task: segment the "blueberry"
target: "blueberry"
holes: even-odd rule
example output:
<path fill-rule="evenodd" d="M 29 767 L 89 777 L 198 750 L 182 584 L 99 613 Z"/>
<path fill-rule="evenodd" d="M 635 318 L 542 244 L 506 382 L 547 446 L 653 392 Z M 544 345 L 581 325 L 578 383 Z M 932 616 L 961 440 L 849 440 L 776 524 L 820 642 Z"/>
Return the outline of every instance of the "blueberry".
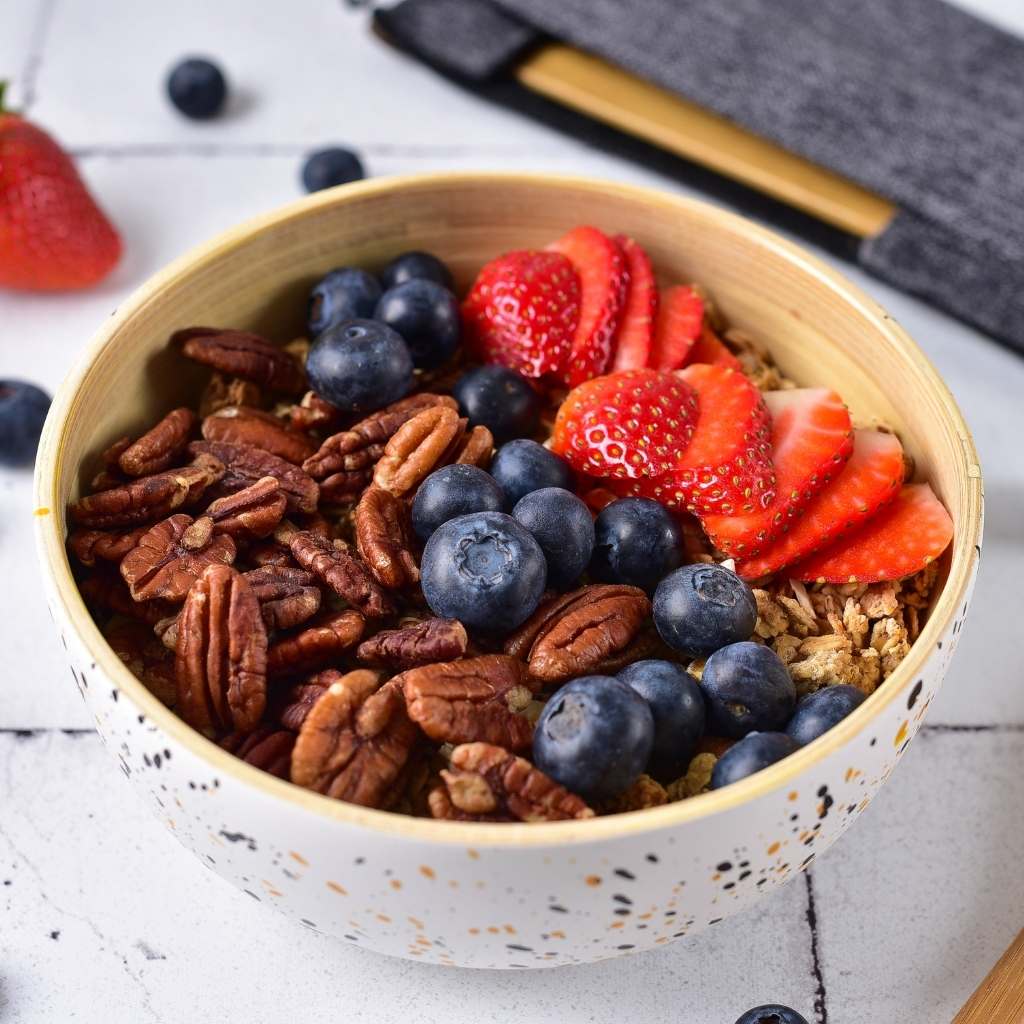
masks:
<path fill-rule="evenodd" d="M 582 500 L 562 487 L 548 487 L 528 493 L 515 504 L 511 515 L 531 532 L 545 554 L 548 567 L 548 585 L 557 589 L 566 589 L 579 578 L 589 562 L 594 544 L 595 532 L 591 512 Z"/>
<path fill-rule="evenodd" d="M 208 59 L 200 58 L 189 58 L 181 61 L 172 69 L 167 80 L 167 92 L 172 103 L 184 115 L 193 119 L 206 119 L 214 117 L 222 108 L 227 95 L 227 86 L 225 78 L 219 67 Z"/>
<path fill-rule="evenodd" d="M 365 171 L 359 156 L 351 150 L 341 147 L 331 147 L 311 153 L 307 156 L 302 167 L 301 178 L 303 186 L 307 192 L 311 193 L 360 180 L 365 177 Z"/>
<path fill-rule="evenodd" d="M 473 465 L 448 465 L 432 473 L 422 483 L 416 493 L 412 508 L 412 523 L 417 534 L 424 542 L 443 524 L 454 518 L 475 512 L 500 512 L 505 501 L 501 489 L 489 474 Z"/>
<path fill-rule="evenodd" d="M 757 606 L 752 592 L 748 585 L 730 570 L 714 564 L 697 564 L 682 567 L 669 575 L 658 585 L 653 602 L 654 621 L 661 637 L 672 648 L 692 656 L 704 656 L 726 645 L 751 638 L 757 619 Z"/>
<path fill-rule="evenodd" d="M 626 683 L 648 702 L 654 718 L 655 733 L 649 768 L 650 773 L 661 779 L 674 780 L 685 772 L 705 727 L 705 704 L 697 682 L 680 666 L 672 662 L 651 659 L 632 663 L 618 673 L 617 678 Z"/>
<path fill-rule="evenodd" d="M 792 714 L 796 700 L 795 687 L 786 667 L 777 654 L 767 646 L 749 640 L 721 648 L 708 658 L 702 673 L 701 685 L 707 704 L 710 731 L 716 735 L 739 738 L 753 731 L 774 731 L 784 728 Z"/>
<path fill-rule="evenodd" d="M 491 473 L 505 492 L 507 508 L 513 508 L 525 494 L 551 486 L 573 491 L 574 483 L 572 471 L 564 459 L 532 440 L 519 439 L 508 442 L 499 448 L 492 462 Z"/>
<path fill-rule="evenodd" d="M 545 588 L 546 566 L 542 551 L 528 531 L 508 515 L 498 512 L 481 512 L 460 516 L 445 523 L 432 534 L 425 547 L 421 563 L 421 581 L 423 593 L 432 611 L 440 617 L 458 619 L 466 625 L 494 633 L 505 633 L 521 625 L 536 609 Z"/>
<path fill-rule="evenodd" d="M 710 788 L 717 789 L 745 778 L 777 762 L 798 749 L 792 739 L 783 732 L 752 732 L 731 746 L 717 761 L 712 772 Z"/>
<path fill-rule="evenodd" d="M 40 435 L 51 401 L 48 395 L 35 385 L 22 381 L 0 380 L 0 464 L 14 466 L 31 464 L 34 459 Z"/>
<path fill-rule="evenodd" d="M 502 366 L 490 365 L 471 370 L 458 379 L 453 390 L 453 396 L 458 403 L 461 414 L 468 418 L 470 426 L 483 425 L 491 431 L 496 443 L 501 444 L 509 440 L 533 434 L 538 424 L 540 401 L 537 394 L 525 377 L 516 371 Z"/>
<path fill-rule="evenodd" d="M 384 288 L 388 289 L 413 279 L 423 279 L 432 281 L 450 290 L 454 290 L 454 281 L 451 273 L 445 264 L 432 254 L 420 251 L 411 251 L 400 255 L 389 264 L 382 273 L 381 278 Z"/>
<path fill-rule="evenodd" d="M 314 339 L 323 331 L 329 327 L 346 320 L 372 317 L 382 291 L 378 280 L 366 271 L 353 267 L 343 267 L 331 271 L 314 286 L 309 297 L 307 320 L 309 336 Z"/>
<path fill-rule="evenodd" d="M 424 368 L 435 367 L 449 359 L 458 346 L 461 333 L 461 319 L 458 301 L 449 290 L 433 281 L 413 279 L 390 288 L 381 296 L 374 313 L 375 318 L 386 323 L 403 337 L 409 348 L 416 366 Z"/>
<path fill-rule="evenodd" d="M 606 582 L 633 585 L 652 593 L 664 576 L 679 565 L 682 559 L 682 536 L 678 525 L 669 512 L 658 502 L 643 498 L 627 498 L 610 503 L 599 514 L 595 523 L 596 539 L 590 572 L 596 579 Z"/>
<path fill-rule="evenodd" d="M 306 369 L 311 387 L 320 397 L 347 413 L 371 411 L 404 397 L 413 387 L 413 363 L 407 347 L 401 336 L 382 323 L 365 319 L 353 319 L 335 325 L 322 333 L 311 346 L 306 363 Z"/>
<path fill-rule="evenodd" d="M 807 745 L 828 731 L 864 701 L 865 695 L 855 687 L 848 685 L 831 685 L 805 696 L 798 703 L 795 711 L 786 728 L 786 733 L 800 746 Z"/>
<path fill-rule="evenodd" d="M 535 728 L 533 750 L 534 762 L 541 770 L 571 791 L 590 801 L 598 801 L 615 796 L 627 789 L 643 771 L 649 759 L 655 735 L 654 717 L 648 704 L 635 690 L 614 677 L 595 675 L 575 679 L 558 690 L 546 704 Z"/>
<path fill-rule="evenodd" d="M 734 1024 L 808 1024 L 806 1018 L 791 1008 L 778 1004 L 767 1004 L 747 1010 Z"/>

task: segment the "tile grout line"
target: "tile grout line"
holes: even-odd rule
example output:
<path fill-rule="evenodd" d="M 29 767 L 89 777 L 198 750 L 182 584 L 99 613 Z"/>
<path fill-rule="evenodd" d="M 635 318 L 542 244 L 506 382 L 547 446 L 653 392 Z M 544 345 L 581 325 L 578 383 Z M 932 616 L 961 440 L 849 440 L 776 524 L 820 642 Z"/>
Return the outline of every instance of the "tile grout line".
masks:
<path fill-rule="evenodd" d="M 806 918 L 810 935 L 810 947 L 812 963 L 812 976 L 815 984 L 814 1003 L 815 1024 L 828 1024 L 828 1016 L 827 995 L 819 946 L 818 922 L 812 870 L 808 869 L 804 873 L 807 901 Z"/>
<path fill-rule="evenodd" d="M 43 0 L 40 11 L 33 26 L 28 48 L 28 53 L 20 77 L 22 85 L 22 99 L 20 112 L 27 114 L 36 101 L 36 86 L 38 75 L 42 67 L 43 51 L 48 38 L 58 0 Z"/>

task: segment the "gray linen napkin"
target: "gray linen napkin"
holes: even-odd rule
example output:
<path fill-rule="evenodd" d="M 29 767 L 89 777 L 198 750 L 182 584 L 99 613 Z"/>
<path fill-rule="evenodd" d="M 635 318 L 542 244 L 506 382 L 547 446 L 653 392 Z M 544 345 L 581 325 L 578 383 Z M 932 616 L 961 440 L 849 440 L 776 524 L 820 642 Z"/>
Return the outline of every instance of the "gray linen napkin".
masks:
<path fill-rule="evenodd" d="M 1024 351 L 1024 41 L 938 0 L 608 0 L 408 0 L 377 15 L 378 25 L 396 43 L 447 73 L 479 84 L 496 80 L 525 49 L 546 35 L 574 44 L 692 100 L 894 201 L 900 211 L 884 233 L 857 246 L 857 262 L 884 280 L 923 297 Z"/>

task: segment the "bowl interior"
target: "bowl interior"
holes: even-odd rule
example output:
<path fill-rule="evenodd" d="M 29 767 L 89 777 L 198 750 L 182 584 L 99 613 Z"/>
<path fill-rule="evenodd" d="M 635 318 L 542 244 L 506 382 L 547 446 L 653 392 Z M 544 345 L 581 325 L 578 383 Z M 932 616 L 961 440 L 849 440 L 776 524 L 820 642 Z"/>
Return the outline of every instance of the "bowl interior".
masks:
<path fill-rule="evenodd" d="M 197 323 L 251 329 L 282 342 L 302 334 L 307 288 L 328 269 L 348 263 L 377 269 L 401 250 L 420 248 L 438 253 L 452 268 L 462 289 L 486 260 L 510 249 L 543 246 L 573 225 L 590 223 L 635 237 L 648 249 L 663 283 L 696 281 L 705 286 L 729 323 L 767 342 L 784 372 L 803 384 L 833 387 L 844 397 L 858 421 L 880 420 L 896 428 L 923 478 L 927 478 L 953 515 L 957 534 L 945 567 L 950 577 L 917 647 L 928 646 L 958 605 L 980 524 L 980 474 L 970 437 L 950 395 L 926 359 L 882 309 L 819 261 L 769 232 L 711 206 L 642 189 L 584 180 L 540 176 L 467 174 L 374 181 L 314 196 L 242 227 L 193 252 L 150 281 L 112 317 L 58 397 L 41 450 L 38 471 L 39 504 L 48 506 L 47 562 L 74 621 L 89 633 L 90 646 L 106 647 L 84 617 L 63 551 L 64 505 L 97 469 L 98 453 L 115 438 L 140 431 L 174 404 L 194 403 L 206 373 L 167 349 L 167 337 L 176 329 Z M 843 730 L 868 722 L 883 691 L 898 692 L 914 670 L 906 664 L 848 722 L 824 739 L 839 742 Z M 783 763 L 825 754 L 817 744 Z M 741 782 L 729 802 L 743 796 Z"/>

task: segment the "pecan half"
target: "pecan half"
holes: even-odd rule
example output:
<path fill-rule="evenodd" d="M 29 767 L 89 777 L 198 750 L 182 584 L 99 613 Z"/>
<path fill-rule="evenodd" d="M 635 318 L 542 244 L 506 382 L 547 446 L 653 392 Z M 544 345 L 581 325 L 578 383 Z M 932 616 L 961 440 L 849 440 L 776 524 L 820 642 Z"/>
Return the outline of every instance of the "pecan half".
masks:
<path fill-rule="evenodd" d="M 272 539 L 249 546 L 246 552 L 247 561 L 258 567 L 275 565 L 297 567 L 288 547 Z"/>
<path fill-rule="evenodd" d="M 185 406 L 172 410 L 153 427 L 124 449 L 118 457 L 118 466 L 123 473 L 131 477 L 139 477 L 160 472 L 171 466 L 184 451 L 196 420 L 194 412 Z"/>
<path fill-rule="evenodd" d="M 277 479 L 286 497 L 288 510 L 299 512 L 312 512 L 316 510 L 320 495 L 317 483 L 299 467 L 279 457 L 255 447 L 221 442 L 202 441 L 190 443 L 190 452 L 208 454 L 219 460 L 226 467 L 223 475 L 210 495 L 217 498 L 243 490 L 267 475 Z"/>
<path fill-rule="evenodd" d="M 359 642 L 365 626 L 365 620 L 359 612 L 351 609 L 320 617 L 297 634 L 282 639 L 270 646 L 268 653 L 268 672 L 272 677 L 311 671 L 321 668 L 340 657 Z"/>
<path fill-rule="evenodd" d="M 195 728 L 209 735 L 224 732 L 254 730 L 262 717 L 266 702 L 267 637 L 258 602 L 249 584 L 242 575 L 227 565 L 210 565 L 189 591 L 181 614 L 176 656 L 178 707 L 184 719 Z"/>
<path fill-rule="evenodd" d="M 234 732 L 221 739 L 219 746 L 250 764 L 279 778 L 288 780 L 290 773 L 291 757 L 296 738 L 294 733 L 286 730 L 264 726 L 251 733 Z"/>
<path fill-rule="evenodd" d="M 269 630 L 290 628 L 308 620 L 319 610 L 321 602 L 321 592 L 314 582 L 312 574 L 301 569 L 279 566 L 267 566 L 251 570 L 243 574 L 252 587 L 257 599 L 260 603 L 263 621 Z"/>
<path fill-rule="evenodd" d="M 338 431 L 342 426 L 345 418 L 343 412 L 311 391 L 307 391 L 300 402 L 289 409 L 289 421 L 292 429 L 302 432 L 321 431 L 325 433 Z"/>
<path fill-rule="evenodd" d="M 199 416 L 203 418 L 226 406 L 237 406 L 260 407 L 263 401 L 261 389 L 253 382 L 227 376 L 214 371 L 202 394 L 199 405 Z"/>
<path fill-rule="evenodd" d="M 120 455 L 132 445 L 131 437 L 125 436 L 115 441 L 101 453 L 102 469 L 90 482 L 90 486 L 93 492 L 104 490 L 123 484 L 127 478 L 120 468 L 119 463 Z"/>
<path fill-rule="evenodd" d="M 160 599 L 176 602 L 183 601 L 190 588 L 208 566 L 218 563 L 227 565 L 234 561 L 236 550 L 233 540 L 225 535 L 215 536 L 209 531 L 192 531 L 193 521 L 187 514 L 177 514 L 157 524 L 145 533 L 136 547 L 125 556 L 120 565 L 120 572 L 136 602 Z"/>
<path fill-rule="evenodd" d="M 153 626 L 162 619 L 176 613 L 176 606 L 164 601 L 135 602 L 132 597 L 128 587 L 116 571 L 107 569 L 97 571 L 81 580 L 79 585 L 83 598 L 94 608 L 122 615 Z"/>
<path fill-rule="evenodd" d="M 508 823 L 515 820 L 511 815 L 499 813 L 470 813 L 463 810 L 455 805 L 443 778 L 441 783 L 430 790 L 427 800 L 430 817 L 441 820 L 475 822 Z M 460 799 L 470 806 L 479 806 L 492 807 L 497 811 L 497 804 L 486 782 L 478 777 L 471 777 L 474 781 L 469 778 L 460 784 L 456 783 L 456 791 Z"/>
<path fill-rule="evenodd" d="M 120 562 L 123 557 L 136 546 L 139 540 L 148 530 L 148 526 L 141 526 L 134 529 L 118 532 L 86 529 L 76 529 L 68 535 L 67 544 L 72 553 L 81 564 L 92 567 L 98 561 Z"/>
<path fill-rule="evenodd" d="M 315 452 L 315 445 L 304 435 L 290 429 L 277 416 L 261 410 L 243 406 L 226 406 L 207 416 L 202 422 L 202 435 L 208 441 L 219 441 L 239 445 L 250 445 L 268 452 L 294 464 L 300 464 Z"/>
<path fill-rule="evenodd" d="M 438 405 L 423 410 L 403 425 L 388 442 L 374 470 L 373 481 L 379 487 L 401 497 L 413 492 L 427 475 L 440 464 L 460 435 L 462 426 L 457 412 L 443 405 Z"/>
<path fill-rule="evenodd" d="M 377 673 L 358 669 L 331 685 L 314 705 L 302 725 L 292 756 L 291 779 L 294 783 L 338 799 L 369 807 L 381 807 L 406 763 L 417 739 L 417 730 L 406 714 L 400 691 L 390 684 L 380 688 Z"/>
<path fill-rule="evenodd" d="M 371 573 L 382 586 L 392 589 L 400 589 L 417 584 L 421 575 L 412 551 L 411 529 L 406 504 L 390 493 L 375 486 L 370 486 L 363 493 L 354 513 L 354 526 L 358 552 Z"/>
<path fill-rule="evenodd" d="M 634 640 L 650 611 L 650 601 L 640 588 L 617 585 L 593 585 L 581 588 L 544 605 L 506 642 L 505 649 L 508 654 L 526 658 L 531 675 L 545 682 L 558 682 L 589 673 L 612 655 L 624 649 Z"/>
<path fill-rule="evenodd" d="M 248 487 L 212 501 L 203 515 L 211 518 L 216 532 L 238 537 L 253 538 L 263 538 L 271 534 L 283 518 L 287 504 L 287 498 L 277 478 L 267 475 Z"/>
<path fill-rule="evenodd" d="M 115 616 L 103 630 L 104 636 L 113 651 L 162 703 L 173 707 L 176 701 L 174 656 L 143 622 Z"/>
<path fill-rule="evenodd" d="M 172 344 L 180 343 L 185 356 L 225 374 L 253 382 L 271 390 L 294 394 L 304 391 L 306 387 L 305 373 L 295 359 L 259 335 L 235 330 L 221 330 L 216 328 L 194 327 L 178 331 L 171 338 Z"/>
<path fill-rule="evenodd" d="M 297 531 L 291 538 L 289 544 L 293 556 L 300 566 L 310 571 L 337 594 L 368 617 L 380 618 L 392 613 L 394 609 L 390 599 L 358 558 L 351 554 L 347 546 L 341 541 L 332 541 L 309 531 Z"/>
<path fill-rule="evenodd" d="M 485 470 L 489 467 L 493 455 L 494 447 L 493 435 L 489 429 L 481 424 L 472 428 L 460 441 L 455 462 L 461 464 L 469 464 Z"/>
<path fill-rule="evenodd" d="M 468 640 L 466 630 L 458 620 L 435 618 L 430 618 L 423 621 L 395 629 L 381 631 L 360 644 L 356 654 L 360 661 L 373 666 L 407 669 L 443 661 L 452 661 L 461 657 L 467 652 Z"/>
<path fill-rule="evenodd" d="M 68 512 L 71 520 L 80 525 L 100 529 L 150 523 L 165 517 L 175 509 L 196 502 L 208 488 L 224 475 L 224 466 L 221 461 L 204 453 L 196 458 L 192 465 L 149 476 L 142 477 L 83 498 L 69 505 Z"/>
<path fill-rule="evenodd" d="M 532 741 L 533 727 L 531 722 L 516 713 L 526 707 L 534 696 L 528 684 L 526 666 L 520 660 L 504 655 L 485 655 L 477 658 L 427 665 L 404 672 L 394 680 L 402 686 L 410 718 L 434 741 L 444 743 L 467 743 L 479 740 L 517 750 L 528 748 Z"/>
<path fill-rule="evenodd" d="M 594 812 L 578 797 L 559 785 L 527 761 L 498 746 L 477 742 L 457 746 L 451 757 L 451 768 L 441 772 L 448 799 L 453 807 L 469 820 L 513 820 L 529 822 L 593 818 Z M 444 802 L 431 794 L 431 809 L 436 817 Z"/>
<path fill-rule="evenodd" d="M 333 669 L 326 669 L 311 676 L 303 682 L 295 684 L 287 689 L 278 702 L 276 716 L 283 728 L 298 732 L 312 707 L 333 683 L 337 682 L 343 678 L 343 673 Z"/>

